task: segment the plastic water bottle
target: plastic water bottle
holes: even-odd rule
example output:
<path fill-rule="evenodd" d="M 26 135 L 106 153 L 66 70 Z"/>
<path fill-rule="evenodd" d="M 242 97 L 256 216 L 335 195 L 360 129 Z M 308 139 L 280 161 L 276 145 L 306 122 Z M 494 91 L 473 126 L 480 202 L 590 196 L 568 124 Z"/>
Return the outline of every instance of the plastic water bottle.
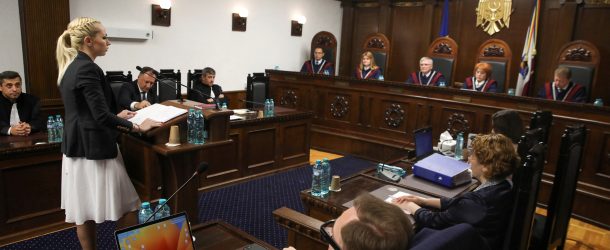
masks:
<path fill-rule="evenodd" d="M 195 143 L 195 110 L 192 108 L 190 108 L 188 112 L 187 123 L 188 128 L 187 129 L 187 139 L 188 143 Z"/>
<path fill-rule="evenodd" d="M 454 158 L 458 160 L 462 160 L 462 155 L 464 140 L 463 134 L 461 131 L 457 136 L 455 149 L 455 153 Z"/>
<path fill-rule="evenodd" d="M 446 87 L 446 83 L 444 81 L 440 81 L 442 82 L 439 82 L 439 87 Z"/>
<path fill-rule="evenodd" d="M 166 204 L 167 200 L 165 199 L 159 199 L 159 202 L 157 206 L 156 210 L 158 210 L 157 214 L 155 214 L 155 220 L 161 219 L 162 218 L 169 217 L 171 214 L 169 206 Z"/>
<path fill-rule="evenodd" d="M 55 122 L 54 121 L 53 116 L 48 116 L 47 126 L 48 140 L 49 143 L 55 142 L 57 137 L 56 136 Z"/>
<path fill-rule="evenodd" d="M 269 116 L 274 116 L 274 101 L 271 97 L 269 100 L 270 100 L 269 103 L 270 107 L 269 108 L 270 112 L 269 110 Z"/>
<path fill-rule="evenodd" d="M 384 76 L 383 75 L 379 75 L 378 80 L 383 81 L 384 81 Z"/>
<path fill-rule="evenodd" d="M 313 166 L 312 185 L 311 190 L 311 194 L 314 196 L 322 196 L 322 176 L 323 174 L 321 161 L 320 160 L 316 160 L 315 164 Z"/>
<path fill-rule="evenodd" d="M 598 98 L 594 101 L 594 105 L 597 106 L 604 106 L 603 100 L 602 98 Z"/>
<path fill-rule="evenodd" d="M 56 142 L 62 142 L 63 140 L 63 135 L 64 125 L 63 120 L 59 114 L 56 116 L 55 122 L 56 124 L 55 129 L 56 127 Z"/>
<path fill-rule="evenodd" d="M 331 170 L 331 166 L 328 160 L 328 158 L 324 158 L 322 162 L 322 168 L 323 172 L 322 179 L 322 186 L 321 191 L 322 195 L 328 194 L 331 181 L 331 175 L 332 177 Z"/>
<path fill-rule="evenodd" d="M 225 102 L 223 102 L 222 105 L 221 109 L 225 110 L 228 109 L 227 103 Z"/>
<path fill-rule="evenodd" d="M 323 74 L 328 76 L 329 74 L 330 76 L 330 71 L 326 69 L 327 70 L 324 70 Z"/>
<path fill-rule="evenodd" d="M 270 104 L 270 99 L 266 99 L 265 101 L 263 113 L 265 117 L 269 116 Z"/>
<path fill-rule="evenodd" d="M 138 218 L 139 224 L 145 223 L 148 218 L 153 214 L 153 212 L 150 207 L 150 203 L 148 202 L 143 202 L 141 206 L 141 208 L 138 214 Z M 152 219 L 148 221 L 151 221 L 155 219 Z"/>
<path fill-rule="evenodd" d="M 196 111 L 195 120 L 195 134 L 196 134 L 195 138 L 196 138 L 194 143 L 197 144 L 202 144 L 205 142 L 204 135 L 204 127 L 205 129 L 204 122 L 204 118 L 202 110 L 197 109 Z"/>

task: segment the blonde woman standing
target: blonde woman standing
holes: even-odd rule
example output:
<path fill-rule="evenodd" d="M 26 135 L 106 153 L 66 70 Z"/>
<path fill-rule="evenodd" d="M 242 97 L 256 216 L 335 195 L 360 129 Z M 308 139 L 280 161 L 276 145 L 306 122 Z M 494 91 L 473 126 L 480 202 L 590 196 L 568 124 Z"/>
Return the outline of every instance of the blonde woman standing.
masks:
<path fill-rule="evenodd" d="M 118 131 L 129 132 L 143 132 L 161 124 L 147 119 L 141 126 L 127 121 L 136 113 L 126 110 L 118 112 L 111 88 L 106 82 L 103 71 L 94 61 L 97 57 L 105 55 L 111 43 L 107 38 L 105 26 L 93 18 L 81 17 L 71 21 L 57 42 L 56 57 L 59 66 L 58 83 L 65 109 L 65 123 L 62 146 L 62 191 L 61 206 L 66 212 L 66 222 L 76 224 L 78 238 L 83 249 L 96 249 L 96 224 L 109 220 L 116 221 L 120 219 L 128 212 L 136 210 L 140 202 L 137 194 L 125 170 L 123 160 L 117 146 Z"/>

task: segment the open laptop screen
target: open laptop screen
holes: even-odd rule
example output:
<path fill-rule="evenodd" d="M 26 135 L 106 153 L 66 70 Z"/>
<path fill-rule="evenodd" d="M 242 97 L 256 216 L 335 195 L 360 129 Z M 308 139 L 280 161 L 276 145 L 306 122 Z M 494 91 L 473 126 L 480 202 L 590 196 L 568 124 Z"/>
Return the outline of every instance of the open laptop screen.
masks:
<path fill-rule="evenodd" d="M 116 231 L 115 236 L 118 249 L 150 249 L 159 250 L 172 249 L 189 250 L 194 249 L 191 232 L 186 213 L 182 212 L 159 220 L 145 223 Z"/>
<path fill-rule="evenodd" d="M 421 128 L 414 131 L 414 135 L 416 154 L 416 159 L 420 159 L 425 157 L 433 153 L 432 136 L 432 128 L 430 127 L 423 127 L 425 128 Z"/>

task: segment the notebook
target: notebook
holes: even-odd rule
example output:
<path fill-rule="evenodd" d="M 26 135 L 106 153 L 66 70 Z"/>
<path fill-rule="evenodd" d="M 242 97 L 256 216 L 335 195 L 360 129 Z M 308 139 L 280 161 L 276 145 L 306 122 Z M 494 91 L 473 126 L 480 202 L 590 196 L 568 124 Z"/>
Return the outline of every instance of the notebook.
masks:
<path fill-rule="evenodd" d="M 115 232 L 115 237 L 117 245 L 117 249 L 148 249 L 163 250 L 167 249 L 194 250 L 192 234 L 186 213 L 182 212 L 162 219 L 122 229 Z"/>

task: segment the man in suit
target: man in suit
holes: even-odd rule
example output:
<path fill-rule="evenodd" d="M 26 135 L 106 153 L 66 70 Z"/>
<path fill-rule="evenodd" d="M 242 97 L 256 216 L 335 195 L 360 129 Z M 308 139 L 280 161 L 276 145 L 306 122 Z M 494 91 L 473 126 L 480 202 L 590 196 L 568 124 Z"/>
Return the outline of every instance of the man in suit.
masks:
<path fill-rule="evenodd" d="M 332 63 L 327 61 L 323 58 L 325 54 L 322 48 L 318 47 L 314 49 L 314 60 L 309 60 L 304 63 L 300 71 L 300 72 L 305 73 L 317 74 L 334 75 L 334 68 Z"/>
<path fill-rule="evenodd" d="M 36 132 L 42 129 L 44 125 L 44 121 L 40 115 L 40 107 L 38 98 L 32 95 L 26 93 L 22 93 L 22 80 L 19 74 L 13 71 L 5 71 L 0 74 L 0 91 L 3 93 L 0 96 L 0 134 L 7 135 L 26 136 L 33 132 Z"/>
<path fill-rule="evenodd" d="M 554 73 L 554 81 L 545 83 L 544 87 L 539 91 L 538 97 L 549 100 L 561 101 L 566 102 L 573 102 L 582 103 L 587 102 L 586 90 L 585 87 L 580 84 L 571 81 L 571 72 L 569 68 L 561 66 L 556 69 Z"/>
<path fill-rule="evenodd" d="M 442 73 L 437 71 L 433 70 L 433 60 L 428 57 L 422 57 L 420 60 L 420 72 L 412 72 L 409 76 L 407 83 L 412 84 L 424 85 L 429 86 L 438 86 L 442 82 L 446 82 L 446 80 Z"/>
<path fill-rule="evenodd" d="M 156 71 L 149 67 L 143 67 L 137 79 L 131 83 L 122 84 L 118 97 L 119 106 L 121 110 L 125 109 L 135 111 L 149 106 L 157 102 L 156 90 L 151 87 L 155 84 Z"/>
<path fill-rule="evenodd" d="M 216 74 L 214 68 L 207 67 L 202 70 L 202 74 L 199 82 L 195 81 L 193 82 L 193 86 L 192 88 L 197 91 L 189 91 L 188 98 L 190 100 L 208 104 L 219 103 L 228 103 L 228 101 L 225 97 L 222 90 L 221 86 L 214 84 Z"/>

